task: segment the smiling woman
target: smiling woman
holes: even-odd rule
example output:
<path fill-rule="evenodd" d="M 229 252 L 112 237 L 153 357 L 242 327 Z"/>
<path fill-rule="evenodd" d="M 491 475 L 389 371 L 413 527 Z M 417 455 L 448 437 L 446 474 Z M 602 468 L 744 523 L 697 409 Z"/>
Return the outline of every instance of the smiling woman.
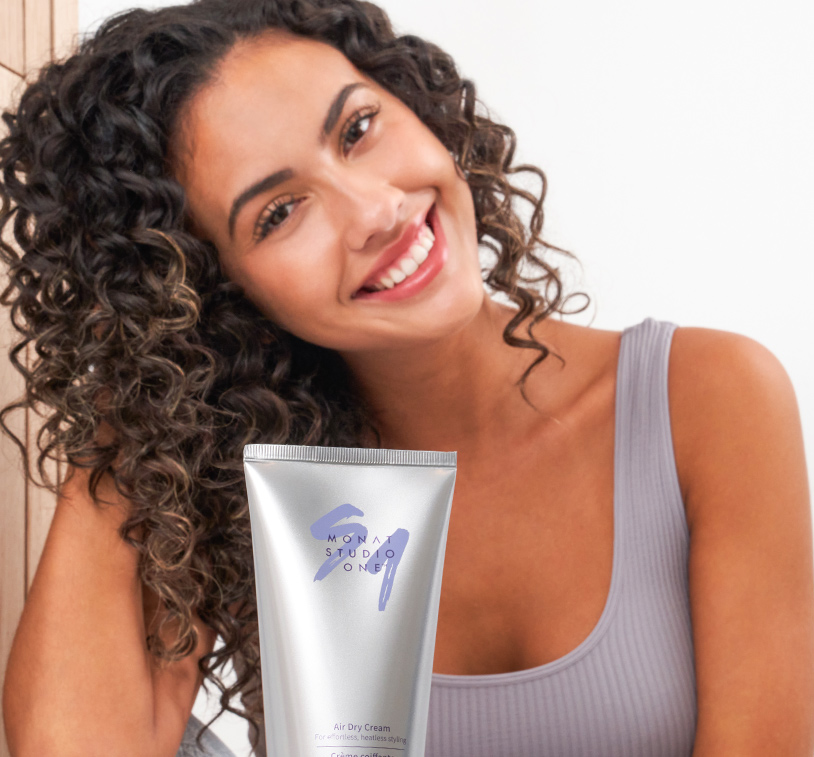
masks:
<path fill-rule="evenodd" d="M 155 11 L 133 10 L 108 19 L 70 58 L 44 67 L 5 118 L 10 133 L 0 144 L 0 231 L 13 233 L 15 245 L 0 242 L 11 279 L 3 295 L 22 336 L 10 355 L 26 380 L 26 397 L 0 414 L 28 405 L 49 410 L 38 453 L 68 462 L 56 514 L 9 661 L 3 709 L 12 754 L 193 754 L 190 712 L 203 679 L 221 688 L 221 705 L 247 717 L 256 754 L 265 754 L 254 579 L 242 452 L 251 443 L 457 451 L 458 475 L 448 539 L 433 668 L 427 754 L 436 757 L 537 754 L 591 757 L 707 757 L 722 754 L 810 757 L 814 744 L 814 577 L 809 500 L 799 414 L 786 372 L 769 351 L 746 337 L 649 319 L 616 333 L 560 321 L 569 301 L 551 256 L 568 254 L 542 240 L 545 176 L 533 165 L 514 166 L 515 133 L 482 113 L 474 86 L 439 47 L 413 35 L 397 36 L 381 9 L 359 0 L 201 0 Z M 537 193 L 512 183 L 517 172 L 542 180 Z M 227 660 L 239 673 L 231 686 L 220 679 Z M 37 360 L 27 367 L 16 356 L 30 343 Z"/>
<path fill-rule="evenodd" d="M 555 268 L 541 256 L 542 199 L 509 183 L 514 140 L 511 130 L 476 113 L 475 90 L 441 49 L 414 36 L 397 37 L 379 8 L 354 1 L 203 0 L 153 12 L 134 10 L 109 19 L 65 61 L 47 66 L 23 93 L 0 152 L 4 202 L 0 226 L 14 229 L 16 247 L 1 245 L 11 276 L 3 301 L 21 315 L 19 351 L 32 342 L 39 358 L 31 367 L 15 361 L 27 380 L 25 403 L 50 409 L 39 453 L 66 459 L 73 477 L 62 485 L 58 510 L 9 664 L 4 702 L 9 741 L 17 754 L 46 753 L 139 743 L 149 755 L 176 753 L 201 678 L 217 681 L 222 664 L 231 659 L 240 675 L 223 694 L 222 705 L 241 708 L 256 727 L 262 720 L 250 530 L 242 471 L 242 447 L 253 442 L 347 446 L 397 444 L 443 449 L 455 440 L 397 437 L 410 430 L 390 410 L 430 417 L 442 396 L 422 396 L 421 388 L 459 384 L 480 355 L 453 364 L 461 376 L 443 375 L 449 341 L 488 337 L 490 371 L 481 371 L 479 393 L 509 418 L 517 414 L 514 383 L 530 374 L 526 346 L 542 361 L 549 351 L 527 327 L 564 307 L 565 298 Z M 397 388 L 400 367 L 415 410 L 376 391 L 376 385 Z M 484 280 L 479 269 L 478 245 L 491 249 L 497 258 Z M 512 204 L 520 198 L 532 204 L 532 227 L 522 224 Z M 496 307 L 483 285 L 515 302 L 517 310 Z M 69 586 L 60 567 L 67 559 L 78 567 Z M 116 669 L 119 695 L 102 697 Z M 93 503 L 113 498 L 116 507 L 98 510 Z M 546 297 L 526 284 L 545 283 Z M 494 339 L 506 348 L 495 362 Z M 214 632 L 225 642 L 213 652 Z M 528 339 L 514 334 L 526 322 Z"/>

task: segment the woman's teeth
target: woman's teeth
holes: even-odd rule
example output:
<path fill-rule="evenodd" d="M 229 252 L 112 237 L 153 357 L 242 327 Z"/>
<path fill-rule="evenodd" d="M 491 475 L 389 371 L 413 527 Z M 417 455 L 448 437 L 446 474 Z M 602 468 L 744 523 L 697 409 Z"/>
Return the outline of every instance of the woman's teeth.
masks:
<path fill-rule="evenodd" d="M 417 240 L 402 257 L 398 259 L 376 283 L 370 287 L 374 292 L 392 288 L 414 273 L 427 258 L 435 240 L 434 235 L 429 226 L 425 225 L 419 233 Z"/>

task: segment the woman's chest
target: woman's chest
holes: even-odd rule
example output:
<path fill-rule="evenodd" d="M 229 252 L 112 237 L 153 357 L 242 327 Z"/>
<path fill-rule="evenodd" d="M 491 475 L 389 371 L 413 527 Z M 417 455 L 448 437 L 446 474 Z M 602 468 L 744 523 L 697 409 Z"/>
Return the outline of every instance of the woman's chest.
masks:
<path fill-rule="evenodd" d="M 614 544 L 614 467 L 612 434 L 598 434 L 577 454 L 561 449 L 549 460 L 523 466 L 512 465 L 509 458 L 475 474 L 474 467 L 460 466 L 453 503 L 444 569 L 433 672 L 463 675 L 498 673 L 533 667 L 558 659 L 579 645 L 590 633 L 602 614 L 610 587 Z"/>

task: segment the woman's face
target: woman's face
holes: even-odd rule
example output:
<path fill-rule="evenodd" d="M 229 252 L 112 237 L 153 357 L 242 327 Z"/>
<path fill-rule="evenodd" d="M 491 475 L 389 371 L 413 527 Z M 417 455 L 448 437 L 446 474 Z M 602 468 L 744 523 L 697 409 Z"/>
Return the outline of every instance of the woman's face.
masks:
<path fill-rule="evenodd" d="M 197 232 L 217 246 L 224 275 L 242 286 L 248 298 L 272 321 L 305 340 L 343 352 L 397 349 L 452 334 L 470 321 L 481 308 L 485 295 L 479 264 L 474 207 L 470 191 L 444 146 L 404 103 L 358 71 L 340 52 L 324 43 L 274 33 L 252 42 L 241 42 L 223 59 L 215 82 L 195 95 L 183 120 L 177 175 L 188 195 L 189 209 Z M 428 215 L 436 233 L 434 242 L 424 231 Z"/>

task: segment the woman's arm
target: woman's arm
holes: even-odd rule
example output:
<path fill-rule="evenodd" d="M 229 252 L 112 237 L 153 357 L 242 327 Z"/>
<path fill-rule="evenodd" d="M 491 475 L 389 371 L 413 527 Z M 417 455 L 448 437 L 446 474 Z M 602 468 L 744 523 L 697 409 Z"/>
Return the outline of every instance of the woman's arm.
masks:
<path fill-rule="evenodd" d="M 215 633 L 196 618 L 199 642 L 194 654 L 160 669 L 146 647 L 145 606 L 150 618 L 157 605 L 154 596 L 145 595 L 137 575 L 137 554 L 116 532 L 126 515 L 126 505 L 108 477 L 99 484 L 98 496 L 116 505 L 99 507 L 92 502 L 87 487 L 88 471 L 73 468 L 61 491 L 48 537 L 13 643 L 4 684 L 4 718 L 9 746 L 13 757 L 118 756 L 175 757 L 200 684 L 197 661 L 214 647 Z"/>
<path fill-rule="evenodd" d="M 775 355 L 753 340 L 739 335 L 707 329 L 680 328 L 674 333 L 669 376 L 670 410 L 678 471 L 687 509 L 690 532 L 689 582 L 698 693 L 698 725 L 693 757 L 811 757 L 814 752 L 814 576 L 811 511 L 800 416 L 791 382 Z"/>

